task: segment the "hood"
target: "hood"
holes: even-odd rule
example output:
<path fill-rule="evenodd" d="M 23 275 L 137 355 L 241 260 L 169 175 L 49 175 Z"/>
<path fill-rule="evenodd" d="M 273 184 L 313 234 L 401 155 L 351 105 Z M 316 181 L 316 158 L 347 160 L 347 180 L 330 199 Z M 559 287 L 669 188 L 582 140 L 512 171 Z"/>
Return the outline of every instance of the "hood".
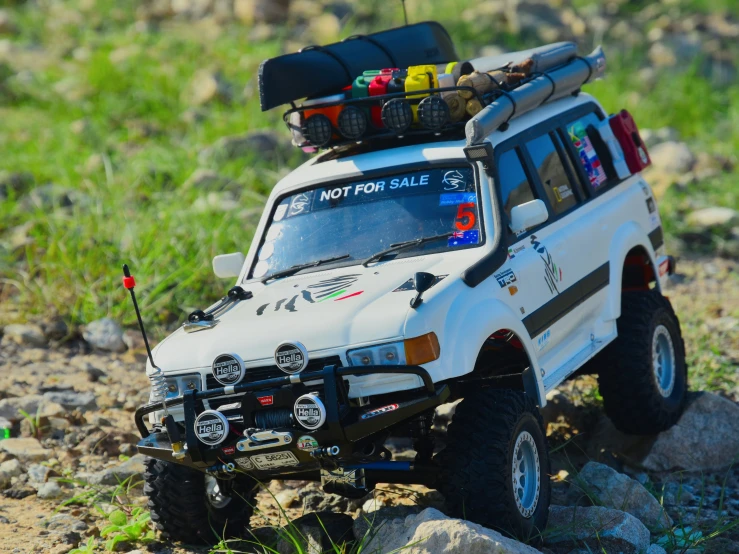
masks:
<path fill-rule="evenodd" d="M 181 328 L 157 346 L 154 352 L 156 363 L 166 371 L 179 371 L 210 366 L 217 355 L 224 353 L 236 353 L 247 363 L 260 360 L 272 364 L 275 350 L 282 341 L 300 341 L 314 357 L 318 352 L 342 347 L 403 338 L 410 300 L 416 294 L 409 281 L 417 271 L 427 271 L 438 276 L 458 277 L 460 265 L 459 254 L 410 257 L 383 263 L 366 268 L 359 265 L 300 275 L 267 283 L 248 283 L 243 287 L 254 294 L 253 298 L 239 302 L 218 318 L 218 324 L 212 328 L 188 334 Z M 434 288 L 424 293 L 424 298 L 431 298 Z"/>

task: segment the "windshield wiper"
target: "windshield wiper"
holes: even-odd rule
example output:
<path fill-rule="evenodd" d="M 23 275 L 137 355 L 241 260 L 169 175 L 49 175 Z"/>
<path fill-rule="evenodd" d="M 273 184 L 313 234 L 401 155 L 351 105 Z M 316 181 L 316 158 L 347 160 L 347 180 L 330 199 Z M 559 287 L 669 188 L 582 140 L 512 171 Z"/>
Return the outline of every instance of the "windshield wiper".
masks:
<path fill-rule="evenodd" d="M 331 262 L 349 258 L 350 254 L 346 254 L 329 258 L 317 260 L 313 262 L 291 266 L 291 267 L 274 273 L 262 279 L 262 284 L 270 280 L 293 275 L 294 274 L 304 269 L 315 267 Z"/>
<path fill-rule="evenodd" d="M 369 257 L 362 262 L 363 267 L 367 267 L 370 262 L 378 261 L 387 255 L 407 248 L 442 239 L 452 237 L 453 233 L 448 233 L 444 234 L 410 240 L 399 243 L 393 244 L 387 249 L 374 254 Z"/>

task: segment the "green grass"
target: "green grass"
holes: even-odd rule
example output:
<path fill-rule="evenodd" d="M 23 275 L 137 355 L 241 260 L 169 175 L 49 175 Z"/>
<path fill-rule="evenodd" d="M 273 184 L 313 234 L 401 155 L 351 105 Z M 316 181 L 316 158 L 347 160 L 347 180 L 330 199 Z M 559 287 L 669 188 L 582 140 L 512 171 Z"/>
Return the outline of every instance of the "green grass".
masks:
<path fill-rule="evenodd" d="M 198 153 L 221 137 L 264 127 L 285 133 L 279 110 L 262 114 L 255 96 L 255 74 L 260 60 L 281 53 L 285 41 L 309 43 L 311 36 L 297 33 L 296 26 L 278 29 L 273 39 L 261 42 L 248 40 L 249 29 L 237 23 L 222 26 L 217 34 L 187 22 L 165 22 L 157 32 L 146 32 L 134 25 L 137 2 L 98 0 L 76 18 L 77 8 L 90 2 L 71 1 L 56 9 L 29 3 L 9 8 L 20 32 L 9 40 L 24 53 L 14 62 L 27 69 L 19 74 L 0 63 L 0 172 L 30 172 L 35 186 L 51 184 L 79 192 L 81 200 L 71 209 L 32 208 L 22 198 L 28 190 L 13 191 L 0 205 L 0 297 L 11 318 L 23 319 L 57 311 L 76 324 L 109 315 L 130 325 L 135 321 L 120 282 L 120 265 L 127 261 L 138 278 L 146 320 L 162 329 L 180 322 L 193 308 L 206 306 L 226 291 L 227 283 L 216 281 L 209 264 L 215 254 L 248 249 L 263 202 L 276 181 L 300 159 L 299 155 L 273 163 L 254 157 L 207 163 L 206 167 L 233 181 L 233 209 L 224 212 L 217 206 L 202 206 L 204 192 L 181 186 L 199 166 Z M 732 155 L 739 147 L 739 85 L 714 89 L 700 75 L 700 65 L 658 74 L 654 86 L 634 78 L 645 50 L 609 54 L 608 79 L 587 87 L 611 110 L 630 108 L 643 128 L 674 126 L 695 149 Z M 439 19 L 448 27 L 463 57 L 474 56 L 482 45 L 492 42 L 511 48 L 540 43 L 533 35 L 514 35 L 507 24 L 492 16 L 470 17 L 475 4 L 461 0 L 443 0 L 431 3 L 407 2 L 410 20 Z M 402 23 L 401 5 L 372 0 L 353 4 L 354 14 L 344 22 L 342 37 Z M 232 89 L 231 102 L 215 101 L 196 109 L 200 117 L 193 121 L 186 94 L 193 75 L 202 68 L 220 72 Z M 739 207 L 735 172 L 709 180 L 701 189 L 701 203 Z M 679 232 L 679 225 L 671 223 L 688 209 L 690 193 L 670 190 L 661 205 L 668 232 Z M 724 9 L 699 0 L 682 0 L 680 13 Z M 626 17 L 642 4 L 636 2 L 623 8 Z M 576 9 L 588 9 L 583 0 L 577 0 Z"/>

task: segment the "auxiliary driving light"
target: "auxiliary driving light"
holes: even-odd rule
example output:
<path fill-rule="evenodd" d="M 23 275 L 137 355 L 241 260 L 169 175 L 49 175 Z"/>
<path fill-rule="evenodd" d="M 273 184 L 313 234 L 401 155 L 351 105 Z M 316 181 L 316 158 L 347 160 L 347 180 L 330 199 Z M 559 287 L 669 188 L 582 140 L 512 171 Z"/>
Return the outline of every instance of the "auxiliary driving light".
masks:
<path fill-rule="evenodd" d="M 331 122 L 328 117 L 322 114 L 314 114 L 307 118 L 302 128 L 302 131 L 304 135 L 312 145 L 320 147 L 328 145 L 331 140 L 333 133 Z"/>
<path fill-rule="evenodd" d="M 346 106 L 339 115 L 337 122 L 340 133 L 346 138 L 352 140 L 356 140 L 363 136 L 367 129 L 367 118 L 364 112 L 355 106 Z"/>
<path fill-rule="evenodd" d="M 449 107 L 445 101 L 439 96 L 428 96 L 419 102 L 418 111 L 418 117 L 423 126 L 432 130 L 437 130 L 442 128 L 450 119 L 450 112 Z"/>
<path fill-rule="evenodd" d="M 399 98 L 395 98 L 388 101 L 382 108 L 381 116 L 384 126 L 400 134 L 408 130 L 411 126 L 413 119 L 413 113 L 411 107 L 407 101 Z"/>

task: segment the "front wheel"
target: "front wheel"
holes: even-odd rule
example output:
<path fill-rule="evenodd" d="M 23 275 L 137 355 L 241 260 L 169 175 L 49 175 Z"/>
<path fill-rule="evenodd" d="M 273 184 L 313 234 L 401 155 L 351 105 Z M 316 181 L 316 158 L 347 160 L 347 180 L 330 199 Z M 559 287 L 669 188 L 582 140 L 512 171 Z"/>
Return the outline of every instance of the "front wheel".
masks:
<path fill-rule="evenodd" d="M 643 435 L 655 434 L 668 429 L 677 422 L 684 409 L 688 387 L 684 345 L 679 322 L 668 299 L 656 290 L 622 293 L 621 315 L 617 323 L 618 337 L 599 357 L 599 388 L 604 401 L 605 412 L 619 430 L 630 434 Z"/>
<path fill-rule="evenodd" d="M 149 457 L 146 461 L 145 484 L 144 491 L 148 498 L 148 506 L 151 512 L 151 519 L 164 538 L 191 544 L 214 544 L 221 538 L 241 537 L 248 526 L 253 512 L 256 485 L 253 480 L 243 475 L 239 475 L 231 482 L 230 491 L 221 491 L 218 482 L 215 478 L 185 466 L 155 459 Z"/>
<path fill-rule="evenodd" d="M 437 488 L 444 495 L 449 515 L 465 519 L 503 532 L 520 540 L 538 542 L 540 533 L 546 528 L 550 501 L 549 458 L 543 422 L 534 402 L 521 391 L 482 389 L 468 394 L 458 406 L 448 430 L 447 445 L 435 458 L 440 467 L 440 476 Z"/>

